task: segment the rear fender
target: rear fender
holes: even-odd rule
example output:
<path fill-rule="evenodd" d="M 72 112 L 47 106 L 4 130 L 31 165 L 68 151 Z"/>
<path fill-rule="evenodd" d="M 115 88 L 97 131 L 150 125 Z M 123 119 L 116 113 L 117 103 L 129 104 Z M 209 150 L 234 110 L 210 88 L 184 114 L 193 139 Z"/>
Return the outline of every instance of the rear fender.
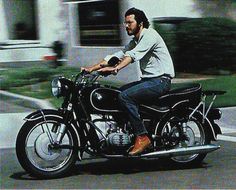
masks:
<path fill-rule="evenodd" d="M 217 134 L 219 134 L 219 130 L 221 133 L 221 130 L 220 130 L 218 125 L 213 122 L 207 117 L 205 117 L 204 124 L 204 128 L 205 126 L 208 130 L 211 138 L 211 140 L 216 141 L 217 139 Z M 193 116 L 197 117 L 202 123 L 203 116 L 203 113 L 201 111 L 197 110 L 194 114 Z M 195 109 L 191 109 L 192 111 Z"/>
<path fill-rule="evenodd" d="M 222 132 L 218 124 L 217 124 L 213 121 L 212 120 L 212 125 L 214 129 L 216 136 L 219 134 L 222 134 Z"/>
<path fill-rule="evenodd" d="M 218 134 L 222 134 L 222 132 L 219 126 L 217 126 L 219 125 L 215 123 L 215 120 L 219 120 L 221 118 L 222 114 L 223 113 L 219 110 L 221 109 L 216 108 L 212 108 L 212 110 L 211 108 L 208 114 L 207 115 L 207 119 L 208 117 L 211 122 L 213 127 L 216 134 L 216 135 Z"/>
<path fill-rule="evenodd" d="M 221 109 L 216 108 L 212 108 L 211 110 L 210 108 L 208 115 L 207 113 L 207 117 L 211 120 L 219 120 L 221 118 L 222 114 L 223 113 L 219 110 Z"/>
<path fill-rule="evenodd" d="M 217 140 L 216 135 L 217 137 L 218 131 L 216 124 L 213 121 L 213 123 L 207 118 L 205 118 L 205 121 L 203 125 L 207 130 L 209 133 L 210 139 L 213 140 Z M 185 115 L 188 111 L 188 116 L 189 114 L 189 110 L 184 109 L 187 107 L 180 106 L 179 107 L 175 107 L 178 109 L 174 109 L 170 112 L 164 115 L 160 121 L 158 123 L 158 128 L 166 121 L 169 116 L 170 118 L 170 114 L 173 115 L 177 114 L 180 115 L 185 116 Z M 194 113 L 193 117 L 196 117 L 199 121 L 203 122 L 202 121 L 203 114 L 198 110 Z M 195 109 L 189 108 L 191 112 L 192 111 Z"/>
<path fill-rule="evenodd" d="M 220 127 L 213 121 L 216 119 L 222 118 L 221 117 L 221 113 L 219 109 L 211 109 L 208 114 L 206 118 L 205 117 L 205 122 L 204 126 L 207 127 L 209 132 L 210 132 L 210 136 L 212 140 L 217 140 L 217 134 L 222 134 Z M 172 108 L 174 110 L 178 112 L 184 113 L 184 110 L 189 107 L 189 102 L 188 100 L 184 100 L 175 104 Z M 201 111 L 197 110 L 195 114 L 194 115 L 198 114 L 197 115 L 198 118 L 201 119 L 203 118 L 203 115 Z M 193 111 L 195 109 L 190 108 L 190 110 L 192 110 Z"/>

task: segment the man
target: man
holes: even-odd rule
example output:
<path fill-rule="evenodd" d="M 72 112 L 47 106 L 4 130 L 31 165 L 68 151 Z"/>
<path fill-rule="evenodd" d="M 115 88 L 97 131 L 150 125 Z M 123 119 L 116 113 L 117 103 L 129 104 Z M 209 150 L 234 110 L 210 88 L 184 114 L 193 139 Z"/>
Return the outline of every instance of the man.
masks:
<path fill-rule="evenodd" d="M 149 28 L 149 23 L 147 18 L 143 11 L 135 8 L 130 8 L 125 14 L 125 20 L 124 24 L 128 35 L 133 35 L 134 37 L 124 49 L 110 56 L 105 57 L 101 62 L 93 66 L 81 69 L 90 72 L 97 70 L 100 72 L 109 73 L 118 73 L 122 69 L 131 63 L 135 63 L 139 64 L 142 75 L 141 76 L 141 80 L 126 85 L 121 88 L 121 92 L 119 96 L 119 100 L 122 107 L 129 117 L 130 122 L 136 136 L 134 147 L 132 149 L 129 153 L 131 156 L 139 154 L 151 145 L 151 142 L 147 135 L 147 131 L 141 120 L 138 110 L 138 105 L 147 100 L 151 100 L 166 93 L 170 89 L 171 81 L 175 74 L 171 57 L 163 40 L 159 34 L 153 29 Z M 108 63 L 109 58 L 114 56 L 120 58 L 120 61 L 115 67 L 105 67 Z"/>

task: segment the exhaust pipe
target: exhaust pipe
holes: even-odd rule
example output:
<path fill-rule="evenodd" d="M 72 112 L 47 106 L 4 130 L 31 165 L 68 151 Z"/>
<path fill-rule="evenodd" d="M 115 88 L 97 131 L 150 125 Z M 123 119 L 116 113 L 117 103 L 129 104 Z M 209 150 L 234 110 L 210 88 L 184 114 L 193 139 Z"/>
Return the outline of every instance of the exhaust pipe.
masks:
<path fill-rule="evenodd" d="M 220 146 L 218 145 L 211 144 L 209 145 L 204 145 L 192 147 L 180 148 L 175 149 L 167 150 L 152 152 L 135 156 L 129 156 L 127 157 L 134 158 L 154 158 L 167 157 L 171 157 L 187 155 L 199 154 L 208 153 L 216 150 L 220 148 Z M 123 158 L 126 156 L 122 155 L 110 155 L 104 154 L 103 157 L 108 158 Z"/>
<path fill-rule="evenodd" d="M 180 148 L 168 150 L 152 152 L 150 153 L 140 155 L 140 157 L 145 158 L 150 158 L 167 157 L 171 157 L 187 155 L 198 154 L 208 153 L 216 150 L 220 148 L 220 146 L 219 145 L 215 145 L 211 144 L 212 145 L 205 145 L 192 147 Z"/>

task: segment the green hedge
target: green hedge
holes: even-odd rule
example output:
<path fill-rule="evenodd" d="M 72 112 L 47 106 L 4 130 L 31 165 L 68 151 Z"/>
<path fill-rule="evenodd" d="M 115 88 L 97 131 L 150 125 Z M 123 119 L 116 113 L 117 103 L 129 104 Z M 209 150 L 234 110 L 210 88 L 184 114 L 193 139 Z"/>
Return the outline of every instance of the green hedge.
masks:
<path fill-rule="evenodd" d="M 158 31 L 163 37 L 169 49 L 174 60 L 175 66 L 178 71 L 184 71 L 195 72 L 204 71 L 208 69 L 218 69 L 231 70 L 236 71 L 236 22 L 229 19 L 223 18 L 199 18 L 186 21 L 179 24 L 174 28 L 167 30 L 162 28 L 161 25 L 158 28 L 158 24 L 154 25 Z"/>

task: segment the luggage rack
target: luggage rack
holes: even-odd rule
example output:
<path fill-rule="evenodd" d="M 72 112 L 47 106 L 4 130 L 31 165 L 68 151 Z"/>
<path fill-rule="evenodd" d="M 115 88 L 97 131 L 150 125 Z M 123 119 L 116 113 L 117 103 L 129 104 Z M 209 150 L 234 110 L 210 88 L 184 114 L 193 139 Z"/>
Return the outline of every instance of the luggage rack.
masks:
<path fill-rule="evenodd" d="M 189 120 L 194 114 L 200 107 L 200 106 L 204 107 L 202 109 L 202 117 L 203 115 L 202 122 L 204 123 L 208 113 L 209 113 L 210 110 L 215 100 L 217 95 L 222 95 L 226 93 L 226 91 L 222 91 L 210 90 L 205 90 L 207 91 L 202 91 L 202 97 L 200 102 L 192 112 L 189 116 Z M 213 96 L 209 106 L 206 111 L 206 100 L 207 96 Z"/>

